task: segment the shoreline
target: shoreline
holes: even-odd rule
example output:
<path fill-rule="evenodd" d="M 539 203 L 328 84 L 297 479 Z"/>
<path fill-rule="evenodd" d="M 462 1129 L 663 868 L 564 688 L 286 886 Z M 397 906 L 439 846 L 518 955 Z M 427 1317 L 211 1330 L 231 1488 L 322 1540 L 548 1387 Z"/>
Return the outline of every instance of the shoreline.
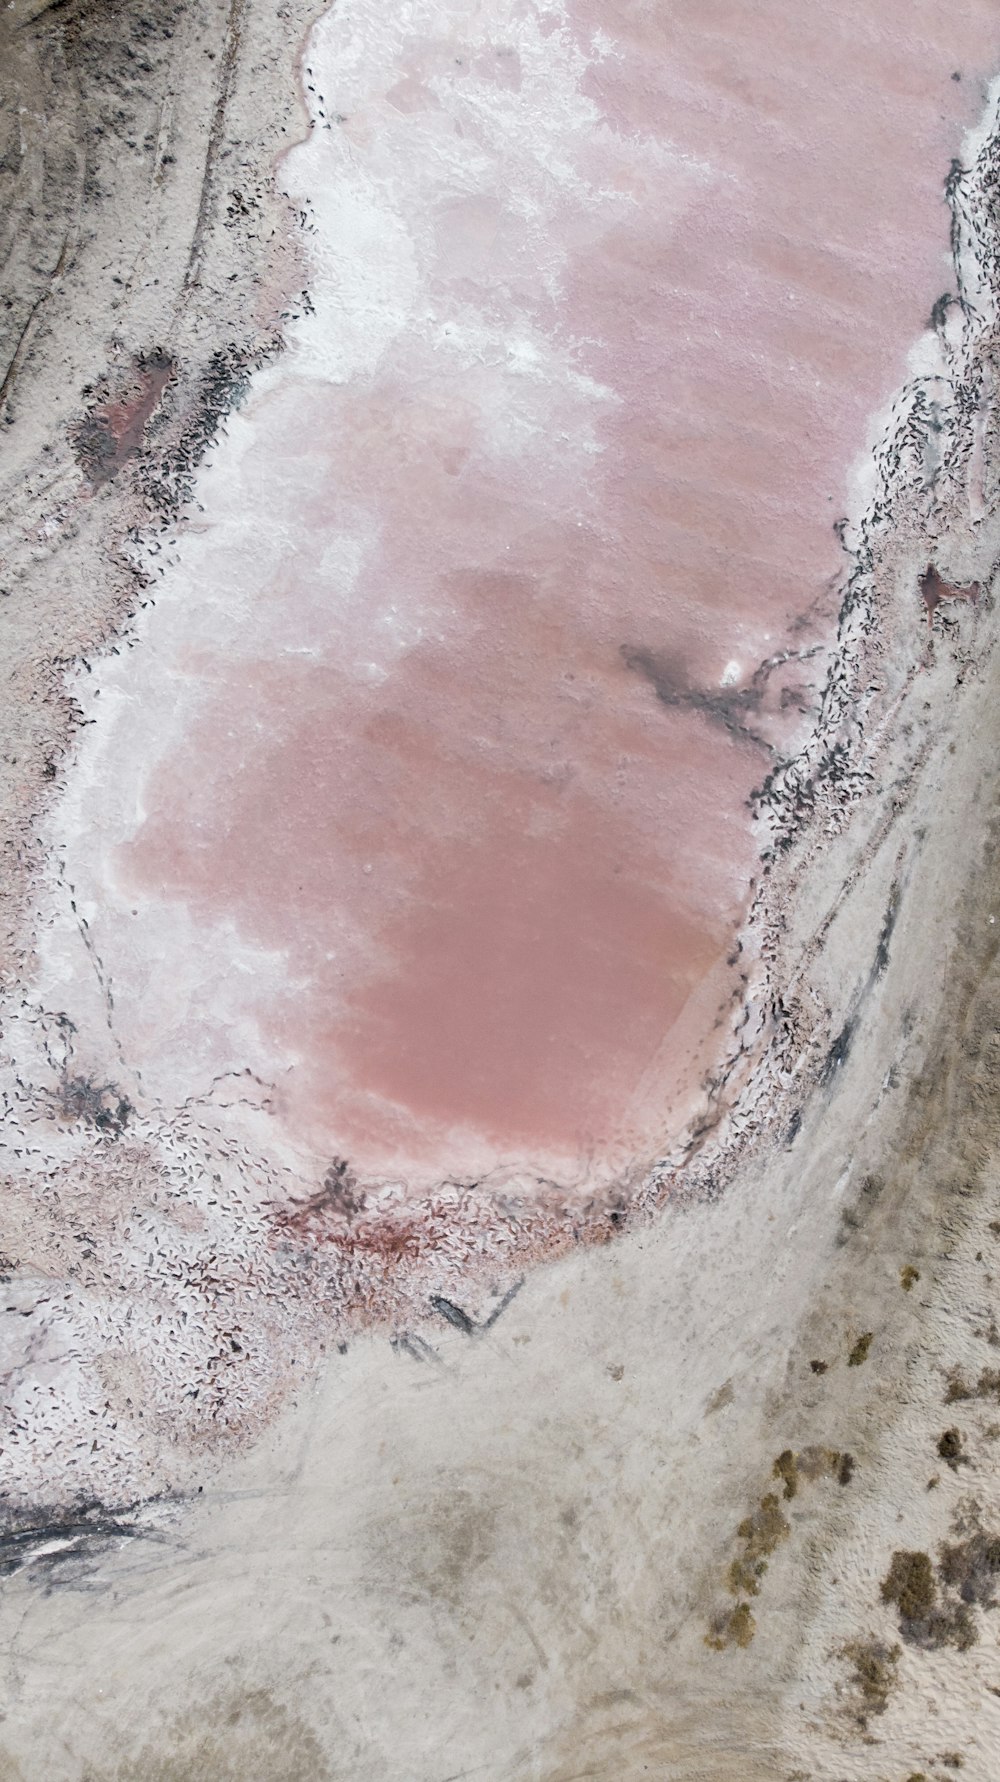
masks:
<path fill-rule="evenodd" d="M 272 1414 L 280 1393 L 281 1355 L 319 1342 L 308 1326 L 327 1320 L 343 1335 L 359 1328 L 380 1328 L 407 1342 L 426 1325 L 436 1295 L 481 1327 L 524 1272 L 587 1245 L 603 1246 L 633 1223 L 644 1227 L 665 1205 L 723 1196 L 735 1174 L 793 1130 L 826 1075 L 844 1063 L 855 1017 L 886 945 L 885 908 L 895 894 L 887 884 L 876 912 L 866 856 L 886 847 L 906 798 L 894 789 L 874 841 L 872 779 L 879 766 L 916 778 L 932 749 L 930 731 L 915 755 L 897 740 L 901 710 L 936 681 L 948 680 L 951 647 L 967 651 L 989 623 L 990 596 L 955 617 L 941 605 L 927 633 L 927 653 L 938 638 L 938 665 L 915 653 L 925 616 L 915 585 L 929 551 L 914 513 L 893 514 L 893 498 L 907 508 L 906 488 L 892 492 L 891 480 L 875 483 L 867 510 L 857 521 L 853 568 L 846 570 L 838 649 L 829 671 L 820 724 L 801 754 L 775 768 L 758 799 L 762 873 L 739 943 L 751 965 L 747 997 L 733 1018 L 738 1050 L 720 1070 L 696 1133 L 646 1170 L 639 1164 L 587 1190 L 540 1178 L 518 1164 L 474 1181 L 448 1180 L 413 1196 L 402 1183 L 358 1184 L 349 1170 L 332 1185 L 301 1180 L 293 1160 L 256 1151 L 250 1128 L 239 1139 L 259 1187 L 249 1198 L 229 1169 L 221 1240 L 240 1269 L 263 1276 L 277 1293 L 287 1255 L 306 1287 L 293 1292 L 292 1334 L 272 1334 L 273 1357 L 247 1403 L 236 1403 L 239 1443 Z M 275 338 L 237 352 L 217 348 L 205 371 L 207 394 L 187 415 L 187 438 L 135 463 L 140 494 L 172 529 L 194 497 L 193 468 L 211 445 L 252 365 L 275 351 Z M 133 1155 L 131 1166 L 156 1172 L 178 1145 L 216 1169 L 228 1170 L 226 1131 L 153 1107 L 142 1119 L 111 1080 L 97 1090 L 95 1121 Z M 971 462 L 975 415 L 963 393 L 975 384 L 973 318 L 965 312 L 965 385 L 958 391 L 951 462 Z M 875 673 L 898 641 L 904 665 L 872 701 L 887 758 L 852 708 L 852 692 Z M 982 257 L 968 185 L 952 179 L 953 214 L 964 203 L 965 237 L 955 232 L 956 276 L 964 300 L 969 265 Z M 900 439 L 908 433 L 915 458 L 926 451 L 913 437 L 912 408 L 919 405 L 919 380 L 902 393 L 911 406 L 882 437 L 872 456 L 875 477 L 900 460 Z M 66 1033 L 52 1032 L 46 1046 L 66 1045 L 67 1114 L 90 1106 L 69 1070 L 73 1044 Z M 839 831 L 846 859 L 833 892 L 828 861 L 813 859 Z M 981 181 L 986 175 L 996 103 L 995 90 L 979 136 Z M 858 924 L 869 929 L 868 959 L 857 974 Z M 930 336 L 913 349 L 933 378 Z M 939 333 L 934 350 L 958 362 L 958 348 Z M 255 1318 L 252 1298 L 237 1294 L 238 1317 Z M 982 579 L 979 561 L 962 565 L 965 579 Z M 851 887 L 860 884 L 861 918 L 853 916 Z M 826 906 L 819 932 L 810 932 L 814 908 Z M 111 384 L 90 413 L 108 412 Z M 789 937 L 789 917 L 798 909 L 803 915 Z"/>
<path fill-rule="evenodd" d="M 808 796 L 815 814 L 786 850 L 777 818 L 752 946 L 775 1035 L 738 1056 L 751 1106 L 730 1108 L 732 1160 L 709 1137 L 685 1187 L 670 1163 L 575 1210 L 561 1188 L 535 1206 L 533 1231 L 508 1183 L 490 1210 L 505 1249 L 478 1258 L 482 1197 L 461 1183 L 426 1198 L 431 1238 L 414 1256 L 404 1200 L 388 1200 L 342 1244 L 342 1271 L 323 1276 L 317 1250 L 346 1184 L 338 1177 L 296 1213 L 291 1179 L 274 1169 L 253 1202 L 221 1187 L 218 1233 L 243 1277 L 201 1352 L 107 1323 L 83 1335 L 108 1362 L 99 1389 L 116 1404 L 143 1400 L 158 1423 L 131 1443 L 120 1471 L 143 1487 L 81 1510 L 86 1485 L 44 1493 L 45 1457 L 5 1515 L 8 1714 L 0 1770 L 81 1777 L 156 1775 L 156 1762 L 200 1766 L 200 1782 L 294 1760 L 303 1779 L 430 1782 L 454 1763 L 512 1782 L 630 1781 L 651 1765 L 678 1782 L 756 1782 L 807 1774 L 822 1782 L 881 1782 L 887 1767 L 942 1776 L 949 1751 L 964 1750 L 968 1782 L 991 1782 L 1000 1716 L 992 1681 L 990 1602 L 974 1597 L 975 1645 L 901 1622 L 880 1588 L 896 1549 L 929 1554 L 942 1613 L 955 1611 L 944 1549 L 1000 1527 L 995 1448 L 993 1281 L 1000 1123 L 990 1112 L 1000 1086 L 1000 897 L 991 923 L 998 854 L 995 586 L 1000 523 L 988 496 L 996 458 L 980 418 L 996 395 L 992 314 L 958 391 L 955 441 L 933 554 L 915 497 L 857 533 L 873 582 L 841 616 L 856 650 L 823 751 L 853 731 L 846 809 L 828 773 L 817 801 L 788 764 L 783 809 Z M 112 1194 L 137 1222 L 135 1183 L 176 1140 L 204 1172 L 222 1151 L 192 1111 L 141 1146 L 109 1096 L 82 1110 L 104 1173 L 73 1208 L 73 1245 Z M 208 1377 L 229 1342 L 213 1415 L 175 1406 L 172 1370 L 179 1351 Z M 746 1586 L 743 1528 L 773 1495 L 782 1521 L 755 1591 Z M 981 600 L 925 613 L 918 582 L 932 559 L 959 580 L 983 580 Z M 51 1709 L 66 1676 L 91 1705 L 70 1760 Z M 106 561 L 113 506 L 97 497 L 70 522 L 94 530 L 83 565 Z M 878 679 L 873 734 L 862 731 L 850 693 Z M 108 648 L 131 594 L 125 569 L 104 620 Z M 28 741 L 46 760 L 65 704 Z M 961 509 L 970 476 L 980 479 L 974 539 Z M 249 1343 L 264 1356 L 256 1383 L 237 1381 Z M 227 1287 L 190 1276 L 178 1305 Z M 124 1352 L 130 1339 L 156 1366 L 147 1379 Z M 938 1447 L 953 1424 L 961 1439 L 954 1467 Z M 29 1345 L 27 1366 L 43 1374 L 52 1356 Z M 71 1184 L 76 1152 L 68 1137 L 59 1164 Z M 361 1311 L 344 1313 L 345 1278 Z"/>

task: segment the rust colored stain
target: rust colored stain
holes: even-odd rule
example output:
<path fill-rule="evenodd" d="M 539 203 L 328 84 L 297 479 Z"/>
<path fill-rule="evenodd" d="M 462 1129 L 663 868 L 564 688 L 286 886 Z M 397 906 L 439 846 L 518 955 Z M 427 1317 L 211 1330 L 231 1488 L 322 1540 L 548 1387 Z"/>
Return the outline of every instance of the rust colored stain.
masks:
<path fill-rule="evenodd" d="M 979 583 L 957 586 L 945 580 L 934 565 L 929 564 L 920 578 L 920 592 L 931 624 L 938 608 L 943 602 L 953 600 L 976 600 L 982 590 Z"/>
<path fill-rule="evenodd" d="M 103 401 L 90 412 L 77 431 L 76 444 L 78 458 L 93 489 L 98 489 L 115 477 L 125 465 L 141 451 L 147 426 L 157 409 L 175 370 L 173 362 L 167 355 L 157 353 L 138 361 L 124 389 L 116 398 Z"/>

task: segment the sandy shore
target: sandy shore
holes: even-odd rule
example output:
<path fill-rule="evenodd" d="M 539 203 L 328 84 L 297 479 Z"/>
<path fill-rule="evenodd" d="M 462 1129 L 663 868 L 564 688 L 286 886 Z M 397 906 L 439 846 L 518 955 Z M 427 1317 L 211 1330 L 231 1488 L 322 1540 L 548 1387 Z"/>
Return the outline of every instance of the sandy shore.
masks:
<path fill-rule="evenodd" d="M 358 1275 L 383 1327 L 357 1337 L 334 1319 L 321 1278 L 292 1296 L 280 1269 L 255 1275 L 266 1200 L 290 1186 L 277 1169 L 254 1203 L 234 1197 L 211 1215 L 246 1273 L 205 1335 L 161 1345 L 157 1321 L 177 1307 L 134 1290 L 136 1354 L 113 1306 L 84 1329 L 54 1303 L 53 1285 L 88 1264 L 89 1230 L 110 1195 L 135 1222 L 149 1160 L 108 1085 L 80 1083 L 64 1064 L 61 1138 L 41 1137 L 11 1089 L 4 1371 L 15 1392 L 38 1393 L 83 1356 L 72 1437 L 31 1410 L 29 1442 L 7 1431 L 2 1456 L 14 1510 L 5 1547 L 3 1777 L 348 1779 L 352 1782 L 663 1777 L 833 1782 L 995 1777 L 1000 1725 L 993 1586 L 1000 1535 L 997 1136 L 996 714 L 993 323 L 974 269 L 994 270 L 981 202 L 992 164 L 958 190 L 960 270 L 981 322 L 947 314 L 925 352 L 956 376 L 943 461 L 928 478 L 926 425 L 911 461 L 857 493 L 841 704 L 832 685 L 822 737 L 798 782 L 778 787 L 766 821 L 780 842 L 745 940 L 755 996 L 729 1086 L 723 1145 L 653 1172 L 631 1204 L 585 1208 L 575 1249 L 560 1206 L 542 1214 L 491 1275 L 470 1276 L 460 1198 L 440 1202 L 437 1245 L 407 1274 L 393 1248 L 361 1258 Z M 4 983 L 20 1072 L 67 1036 L 36 1029 L 19 996 L 34 955 L 40 814 L 73 730 L 63 666 L 107 643 L 150 589 L 127 551 L 130 532 L 171 515 L 241 378 L 277 346 L 282 294 L 297 289 L 294 232 L 266 173 L 283 141 L 304 130 L 291 69 L 309 14 L 286 6 L 279 20 L 250 4 L 110 31 L 83 9 L 58 33 L 25 7 L 4 19 L 29 138 L 13 188 L 5 463 L 11 591 L 4 601 Z M 253 1388 L 214 1379 L 216 1421 L 171 1397 L 174 1356 L 208 1370 L 223 1338 L 241 1355 L 242 1320 L 261 1356 Z M 919 580 L 932 559 L 951 588 L 981 582 L 979 599 L 926 609 Z M 81 1132 L 98 1162 L 71 1217 L 66 1204 Z M 193 1122 L 181 1136 L 201 1168 L 211 1168 L 219 1133 Z M 914 389 L 887 440 L 913 440 Z"/>

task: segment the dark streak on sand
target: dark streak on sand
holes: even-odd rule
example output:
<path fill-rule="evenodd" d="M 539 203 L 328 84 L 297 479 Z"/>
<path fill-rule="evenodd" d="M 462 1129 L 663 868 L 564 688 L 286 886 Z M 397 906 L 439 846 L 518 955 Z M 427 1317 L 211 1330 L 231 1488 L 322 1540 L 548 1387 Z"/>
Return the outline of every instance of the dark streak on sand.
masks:
<path fill-rule="evenodd" d="M 523 1286 L 524 1276 L 517 1279 L 499 1301 L 487 1318 L 478 1323 L 461 1307 L 443 1295 L 431 1294 L 429 1303 L 441 1317 L 468 1336 L 484 1334 L 492 1328 Z"/>
<path fill-rule="evenodd" d="M 0 1536 L 0 1577 L 11 1577 L 29 1565 L 43 1569 L 48 1589 L 63 1583 L 74 1584 L 80 1580 L 79 1561 L 99 1558 L 114 1542 L 129 1538 L 147 1538 L 150 1533 L 133 1522 L 96 1504 L 73 1514 L 27 1525 Z"/>

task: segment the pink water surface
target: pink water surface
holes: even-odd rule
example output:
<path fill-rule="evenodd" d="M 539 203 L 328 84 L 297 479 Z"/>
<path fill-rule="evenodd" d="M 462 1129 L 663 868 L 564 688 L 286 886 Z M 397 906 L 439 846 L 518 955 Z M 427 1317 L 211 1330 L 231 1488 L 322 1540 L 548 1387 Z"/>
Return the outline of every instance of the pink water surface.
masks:
<path fill-rule="evenodd" d="M 829 642 L 847 473 L 948 276 L 943 179 L 1000 48 L 993 4 L 679 0 L 646 5 L 574 0 L 568 14 L 496 3 L 477 9 L 425 9 L 362 74 L 346 49 L 377 13 L 344 5 L 342 27 L 309 52 L 332 128 L 309 166 L 310 179 L 365 178 L 375 192 L 396 190 L 417 273 L 405 316 L 359 367 L 324 378 L 295 365 L 247 410 L 252 429 L 231 499 L 289 538 L 287 558 L 261 581 L 221 544 L 211 576 L 254 586 L 240 610 L 238 647 L 175 653 L 169 668 L 194 690 L 184 735 L 159 760 L 152 740 L 141 824 L 116 860 L 130 896 L 177 899 L 287 958 L 287 988 L 260 994 L 253 1018 L 283 1064 L 283 1113 L 311 1141 L 377 1170 L 431 1157 L 443 1171 L 513 1154 L 618 1164 L 653 1150 L 688 1106 L 714 1022 L 738 986 L 729 954 L 755 863 L 747 797 L 815 705 L 822 655 L 777 667 L 758 698 L 750 677 L 764 658 Z M 528 91 L 527 42 L 571 54 L 583 120 L 564 127 L 525 97 L 522 145 L 501 152 L 482 117 Z M 317 325 L 334 340 L 345 316 L 338 281 L 347 259 L 383 251 L 330 236 L 328 273 L 316 283 Z M 348 532 L 361 541 L 349 601 L 329 564 L 329 541 Z M 483 347 L 458 350 L 475 324 Z"/>

